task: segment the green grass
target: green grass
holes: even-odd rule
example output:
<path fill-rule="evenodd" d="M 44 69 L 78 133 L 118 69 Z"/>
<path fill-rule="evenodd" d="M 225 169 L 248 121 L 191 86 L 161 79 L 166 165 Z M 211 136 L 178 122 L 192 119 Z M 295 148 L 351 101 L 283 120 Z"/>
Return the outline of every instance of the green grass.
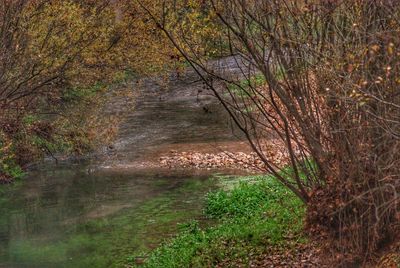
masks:
<path fill-rule="evenodd" d="M 20 166 L 16 163 L 14 159 L 10 157 L 7 158 L 2 160 L 0 160 L 0 178 L 2 173 L 8 176 L 14 180 L 21 179 L 25 174 L 25 173 Z"/>
<path fill-rule="evenodd" d="M 252 255 L 261 254 L 269 247 L 289 247 L 306 240 L 301 233 L 305 209 L 300 200 L 284 187 L 271 178 L 255 177 L 241 182 L 229 190 L 221 190 L 207 194 L 204 212 L 205 216 L 216 221 L 214 226 L 200 229 L 199 222 L 193 221 L 181 226 L 181 232 L 172 240 L 166 242 L 150 254 L 143 267 L 212 267 L 222 262 L 227 267 L 231 263 L 234 267 L 239 263 L 246 264 Z"/>

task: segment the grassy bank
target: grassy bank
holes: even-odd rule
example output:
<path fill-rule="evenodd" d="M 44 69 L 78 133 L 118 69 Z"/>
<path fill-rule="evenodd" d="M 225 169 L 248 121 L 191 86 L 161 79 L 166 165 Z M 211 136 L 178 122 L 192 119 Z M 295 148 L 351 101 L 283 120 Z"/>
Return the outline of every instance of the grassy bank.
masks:
<path fill-rule="evenodd" d="M 272 248 L 289 248 L 305 241 L 301 233 L 305 209 L 300 200 L 281 185 L 270 178 L 260 177 L 247 178 L 232 188 L 209 193 L 206 198 L 204 213 L 206 217 L 217 220 L 212 227 L 200 228 L 198 222 L 194 221 L 181 225 L 181 231 L 173 240 L 167 241 L 151 253 L 144 263 L 144 267 L 209 267 L 221 265 L 225 267 L 247 264 L 252 257 L 263 253 Z"/>

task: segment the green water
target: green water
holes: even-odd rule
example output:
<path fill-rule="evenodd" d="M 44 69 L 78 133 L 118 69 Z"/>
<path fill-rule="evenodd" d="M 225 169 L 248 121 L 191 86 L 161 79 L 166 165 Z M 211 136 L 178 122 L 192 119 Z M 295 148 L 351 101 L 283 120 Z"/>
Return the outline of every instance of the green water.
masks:
<path fill-rule="evenodd" d="M 126 267 L 128 261 L 159 245 L 163 240 L 175 234 L 177 230 L 177 223 L 200 217 L 203 199 L 206 192 L 217 187 L 214 181 L 209 179 L 211 171 L 199 172 L 149 169 L 142 161 L 151 159 L 157 167 L 160 146 L 169 145 L 178 146 L 183 143 L 207 144 L 212 146 L 212 142 L 237 140 L 240 134 L 232 125 L 218 100 L 206 91 L 202 90 L 203 84 L 194 71 L 188 71 L 182 78 L 169 81 L 168 86 L 164 86 L 165 79 L 145 80 L 133 112 L 128 114 L 119 129 L 119 133 L 114 145 L 90 158 L 90 167 L 83 164 L 74 165 L 66 160 L 65 167 L 49 164 L 36 172 L 30 172 L 23 182 L 6 186 L 0 186 L 0 268 L 27 267 L 78 267 Z M 111 113 L 118 113 L 125 102 L 117 98 L 105 108 Z M 219 66 L 223 69 L 240 71 L 235 60 L 231 58 Z M 137 91 L 136 83 L 132 83 L 132 90 Z"/>
<path fill-rule="evenodd" d="M 125 267 L 128 262 L 155 247 L 161 242 L 177 232 L 177 224 L 200 216 L 202 203 L 205 193 L 215 187 L 214 181 L 208 175 L 182 174 L 164 174 L 154 171 L 130 173 L 116 172 L 104 172 L 96 174 L 88 174 L 84 171 L 71 168 L 38 173 L 36 178 L 34 173 L 30 175 L 30 181 L 3 187 L 0 191 L 0 267 Z"/>

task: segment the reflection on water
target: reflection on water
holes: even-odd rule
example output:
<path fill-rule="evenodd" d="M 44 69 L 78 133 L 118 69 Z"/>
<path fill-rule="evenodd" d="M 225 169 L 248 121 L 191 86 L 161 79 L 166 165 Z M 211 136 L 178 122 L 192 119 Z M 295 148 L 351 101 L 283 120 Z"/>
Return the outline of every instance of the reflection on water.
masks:
<path fill-rule="evenodd" d="M 145 83 L 144 93 L 138 100 L 135 110 L 122 125 L 116 144 L 86 164 L 74 165 L 67 163 L 63 166 L 46 165 L 39 170 L 32 172 L 19 184 L 0 187 L 0 267 L 124 267 L 127 257 L 139 254 L 143 250 L 157 246 L 162 240 L 175 232 L 177 223 L 201 214 L 201 200 L 205 193 L 214 187 L 212 180 L 207 179 L 211 173 L 201 175 L 188 172 L 178 173 L 167 170 L 154 170 L 147 168 L 135 169 L 135 162 L 158 157 L 155 154 L 161 145 L 170 148 L 177 144 L 185 144 L 233 140 L 237 134 L 232 132 L 226 116 L 216 99 L 202 89 L 202 84 L 190 71 L 183 81 L 171 81 L 169 87 L 163 88 L 150 80 Z M 123 165 L 133 167 L 128 169 L 118 169 Z M 116 167 L 107 170 L 101 167 Z"/>
<path fill-rule="evenodd" d="M 159 243 L 164 238 L 175 231 L 177 222 L 182 222 L 201 213 L 201 199 L 207 191 L 213 188 L 213 182 L 203 175 L 161 174 L 163 172 L 151 172 L 131 174 L 117 173 L 88 174 L 84 171 L 60 170 L 39 173 L 41 178 L 22 185 L 7 186 L 1 195 L 0 246 L 0 267 L 122 267 L 127 258 Z"/>

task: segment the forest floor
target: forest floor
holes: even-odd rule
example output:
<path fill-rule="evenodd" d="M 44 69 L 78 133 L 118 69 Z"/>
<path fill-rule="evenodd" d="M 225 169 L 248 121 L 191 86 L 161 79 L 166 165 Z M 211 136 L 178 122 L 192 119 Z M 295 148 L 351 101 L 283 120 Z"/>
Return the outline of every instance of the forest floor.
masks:
<path fill-rule="evenodd" d="M 158 153 L 159 166 L 175 169 L 232 169 L 245 170 L 249 176 L 237 177 L 232 181 L 225 181 L 222 177 L 220 190 L 208 194 L 204 201 L 204 217 L 213 223 L 204 227 L 197 220 L 180 225 L 181 232 L 173 239 L 166 241 L 144 259 L 132 262 L 132 266 L 151 267 L 319 267 L 336 267 L 331 263 L 326 263 L 330 258 L 315 239 L 311 239 L 304 231 L 305 213 L 305 208 L 298 198 L 270 176 L 261 174 L 265 171 L 256 154 L 251 152 L 245 142 L 228 142 L 206 147 L 201 144 L 186 144 L 172 148 L 164 147 Z M 400 268 L 400 243 L 387 249 L 377 257 L 375 264 L 366 267 L 377 267 Z M 277 142 L 272 142 L 268 151 L 277 164 L 283 166 L 287 165 L 288 158 L 283 152 L 282 146 Z"/>
<path fill-rule="evenodd" d="M 185 145 L 182 147 L 175 147 L 175 149 L 166 150 L 166 148 L 160 153 L 161 157 L 159 159 L 161 166 L 171 168 L 177 168 L 216 169 L 237 169 L 255 173 L 265 172 L 265 166 L 256 153 L 251 151 L 248 144 L 242 141 L 236 141 L 238 142 L 216 143 L 212 146 L 207 146 L 203 147 L 195 144 L 190 145 Z M 268 147 L 262 149 L 263 151 L 271 161 L 278 166 L 283 167 L 287 165 L 289 161 L 289 157 L 286 152 L 285 147 L 280 141 L 271 139 L 267 142 Z"/>

